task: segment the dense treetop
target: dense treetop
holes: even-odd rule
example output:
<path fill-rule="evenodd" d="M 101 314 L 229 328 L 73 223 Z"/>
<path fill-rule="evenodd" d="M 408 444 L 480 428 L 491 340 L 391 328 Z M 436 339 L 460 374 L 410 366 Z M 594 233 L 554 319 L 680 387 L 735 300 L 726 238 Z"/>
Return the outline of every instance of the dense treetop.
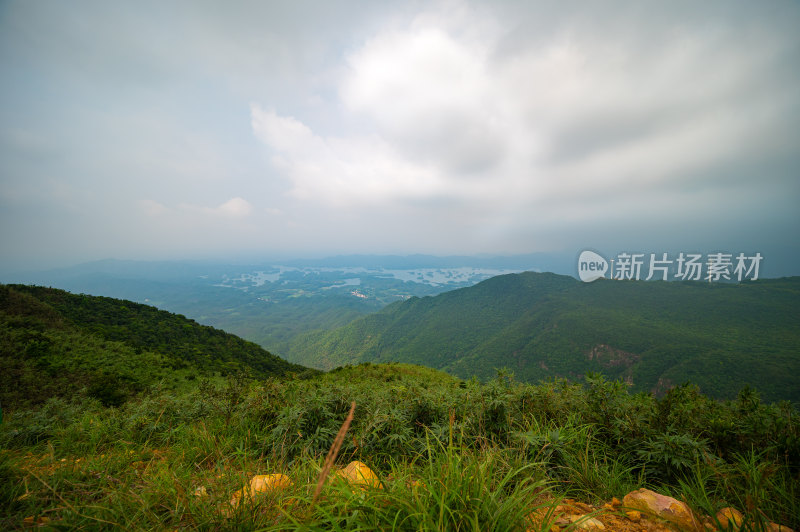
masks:
<path fill-rule="evenodd" d="M 128 396 L 156 383 L 173 386 L 196 377 L 244 372 L 256 377 L 279 376 L 292 372 L 303 374 L 307 369 L 274 356 L 257 345 L 211 327 L 203 326 L 187 318 L 145 305 L 117 299 L 74 294 L 49 288 L 17 285 L 0 285 L 0 368 L 4 376 L 0 385 L 0 401 L 7 406 L 23 403 L 38 403 L 53 395 L 68 395 L 85 390 L 109 403 L 120 403 Z"/>

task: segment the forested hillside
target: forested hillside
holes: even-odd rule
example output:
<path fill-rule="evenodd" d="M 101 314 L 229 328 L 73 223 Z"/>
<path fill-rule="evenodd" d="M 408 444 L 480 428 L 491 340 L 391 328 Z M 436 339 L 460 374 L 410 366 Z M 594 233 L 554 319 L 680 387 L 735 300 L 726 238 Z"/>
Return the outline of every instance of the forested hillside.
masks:
<path fill-rule="evenodd" d="M 571 530 L 580 522 L 626 532 L 662 530 L 726 530 L 724 512 L 738 511 L 745 530 L 782 530 L 800 523 L 797 475 L 800 453 L 798 412 L 790 403 L 764 404 L 755 390 L 745 389 L 732 401 L 715 401 L 691 385 L 674 387 L 662 397 L 631 393 L 626 384 L 591 373 L 579 382 L 552 380 L 536 385 L 521 383 L 505 370 L 485 382 L 462 380 L 433 369 L 403 364 L 359 364 L 323 374 L 287 363 L 249 343 L 178 316 L 126 301 L 79 295 L 44 288 L 0 285 L 0 400 L 5 411 L 0 429 L 0 530 L 44 526 L 67 529 L 182 530 L 230 529 L 299 530 Z M 526 275 L 494 278 L 464 301 L 463 291 L 392 307 L 429 334 L 454 338 L 460 329 L 446 320 L 452 304 L 464 312 L 454 323 L 473 327 L 460 338 L 459 349 L 527 314 L 531 300 L 544 307 L 568 301 L 575 282 L 566 277 Z M 633 498 L 647 486 L 682 507 L 684 519 L 675 526 L 670 515 L 646 513 Z M 440 320 L 429 325 L 414 316 L 421 308 Z M 595 302 L 605 301 L 602 290 L 593 287 Z M 628 293 L 631 309 L 643 304 Z M 569 321 L 559 314 L 559 329 Z M 661 295 L 665 309 L 671 298 Z"/>
<path fill-rule="evenodd" d="M 348 363 L 394 361 L 424 364 L 463 377 L 491 378 L 496 368 L 508 367 L 522 380 L 533 382 L 550 377 L 580 378 L 592 371 L 631 382 L 636 390 L 660 392 L 689 380 L 714 397 L 732 399 L 745 384 L 758 388 L 766 400 L 800 400 L 800 278 L 761 280 L 742 284 L 614 281 L 603 280 L 587 284 L 565 276 L 527 272 L 496 277 L 476 285 L 435 296 L 399 302 L 337 330 L 304 335 L 285 354 L 289 360 L 325 369 Z"/>
<path fill-rule="evenodd" d="M 119 404 L 131 396 L 157 383 L 170 387 L 179 386 L 200 376 L 222 375 L 244 372 L 256 377 L 280 376 L 290 372 L 307 372 L 306 368 L 289 363 L 256 345 L 224 332 L 149 306 L 117 299 L 72 294 L 61 290 L 18 285 L 0 285 L 0 384 L 0 402 L 7 407 L 40 403 L 51 397 L 87 393 L 108 404 Z"/>

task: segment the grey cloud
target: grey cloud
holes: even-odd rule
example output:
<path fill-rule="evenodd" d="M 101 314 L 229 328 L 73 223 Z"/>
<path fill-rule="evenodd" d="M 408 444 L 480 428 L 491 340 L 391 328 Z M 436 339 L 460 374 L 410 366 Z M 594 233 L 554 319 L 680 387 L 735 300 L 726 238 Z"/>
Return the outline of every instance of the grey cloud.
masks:
<path fill-rule="evenodd" d="M 442 164 L 445 172 L 468 179 L 493 170 L 502 160 L 506 151 L 505 136 L 491 121 L 491 117 L 482 116 L 480 108 L 472 115 L 459 111 L 450 112 L 441 111 L 431 115 L 421 115 L 420 120 L 424 122 L 404 133 L 393 138 L 408 156 L 415 159 Z"/>
<path fill-rule="evenodd" d="M 798 230 L 800 75 L 795 65 L 800 49 L 800 9 L 796 2 L 444 2 L 440 3 L 310 2 L 142 2 L 137 3 L 9 1 L 0 5 L 0 228 L 1 245 L 16 257 L 35 263 L 75 258 L 187 256 L 259 249 L 283 253 L 412 252 L 446 253 L 523 252 L 590 246 L 714 247 L 729 241 L 754 250 L 761 243 L 800 258 L 798 244 L 785 241 Z M 272 110 L 273 137 L 254 129 L 252 105 Z M 308 134 L 289 145 L 288 119 L 304 126 Z M 424 29 L 431 30 L 418 51 L 409 48 Z"/>

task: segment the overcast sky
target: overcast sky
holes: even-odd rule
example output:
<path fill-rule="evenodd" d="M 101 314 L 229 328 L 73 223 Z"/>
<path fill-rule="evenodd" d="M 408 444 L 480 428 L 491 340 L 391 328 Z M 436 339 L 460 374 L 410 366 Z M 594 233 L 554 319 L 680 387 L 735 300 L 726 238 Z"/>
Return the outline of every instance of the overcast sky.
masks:
<path fill-rule="evenodd" d="M 103 258 L 151 259 L 318 256 L 349 253 L 503 254 L 595 250 L 761 252 L 797 275 L 800 270 L 800 161 L 800 3 L 795 1 L 655 2 L 342 2 L 16 1 L 0 1 L 0 241 L 3 268 L 44 268 Z"/>

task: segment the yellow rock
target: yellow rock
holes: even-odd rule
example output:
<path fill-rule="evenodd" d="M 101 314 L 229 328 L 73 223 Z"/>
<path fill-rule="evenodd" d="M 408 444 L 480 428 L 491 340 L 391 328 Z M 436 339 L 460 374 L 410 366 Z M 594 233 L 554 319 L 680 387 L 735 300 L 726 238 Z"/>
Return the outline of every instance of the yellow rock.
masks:
<path fill-rule="evenodd" d="M 574 515 L 569 517 L 570 521 L 574 524 L 577 529 L 584 530 L 605 530 L 605 525 L 598 520 L 587 516 L 578 516 Z"/>
<path fill-rule="evenodd" d="M 291 487 L 292 483 L 290 479 L 286 475 L 280 474 L 272 474 L 268 475 L 255 475 L 250 481 L 250 489 L 253 494 L 258 493 L 266 493 L 278 491 L 282 491 Z"/>
<path fill-rule="evenodd" d="M 335 478 L 341 478 L 351 484 L 358 486 L 362 489 L 369 487 L 381 488 L 383 487 L 375 473 L 367 466 L 361 462 L 357 461 L 353 461 L 344 468 L 336 471 L 331 475 Z"/>
<path fill-rule="evenodd" d="M 248 486 L 234 492 L 230 501 L 230 505 L 234 508 L 238 506 L 242 498 L 246 497 L 251 500 L 255 495 L 273 493 L 285 490 L 292 485 L 291 481 L 286 475 L 280 474 L 271 474 L 269 475 L 257 475 L 251 478 Z"/>
<path fill-rule="evenodd" d="M 716 518 L 723 530 L 731 530 L 738 531 L 743 523 L 744 517 L 737 509 L 730 507 L 726 507 L 717 512 Z"/>
<path fill-rule="evenodd" d="M 641 513 L 638 511 L 632 510 L 634 511 L 630 511 L 626 512 L 626 515 L 629 520 L 633 522 L 639 522 L 641 519 Z"/>
<path fill-rule="evenodd" d="M 628 508 L 644 512 L 658 517 L 678 526 L 681 530 L 690 531 L 701 530 L 699 523 L 687 505 L 673 498 L 659 494 L 647 489 L 644 488 L 631 492 L 623 497 L 623 505 Z"/>

